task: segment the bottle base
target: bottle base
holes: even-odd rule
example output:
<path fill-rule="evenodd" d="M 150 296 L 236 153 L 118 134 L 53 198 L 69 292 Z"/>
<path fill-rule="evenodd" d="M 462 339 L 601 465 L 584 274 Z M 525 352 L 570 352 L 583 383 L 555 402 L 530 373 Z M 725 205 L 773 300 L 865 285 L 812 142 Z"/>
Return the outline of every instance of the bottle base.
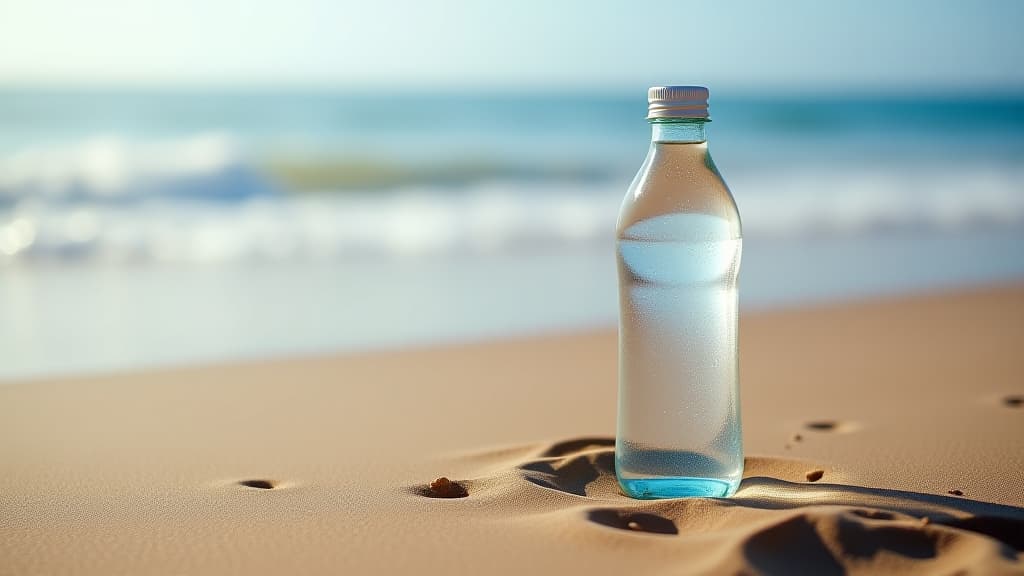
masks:
<path fill-rule="evenodd" d="M 729 482 L 717 479 L 686 477 L 658 477 L 656 478 L 646 478 L 618 479 L 620 487 L 627 496 L 638 499 L 656 499 L 690 497 L 728 497 L 735 493 L 739 482 Z"/>

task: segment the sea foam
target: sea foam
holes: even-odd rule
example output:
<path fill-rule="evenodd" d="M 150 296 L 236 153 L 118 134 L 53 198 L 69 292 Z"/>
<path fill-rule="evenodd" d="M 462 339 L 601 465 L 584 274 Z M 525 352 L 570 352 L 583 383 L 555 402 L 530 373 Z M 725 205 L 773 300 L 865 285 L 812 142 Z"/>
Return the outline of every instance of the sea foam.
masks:
<path fill-rule="evenodd" d="M 616 214 L 630 174 L 596 177 L 600 170 L 583 170 L 584 178 L 539 170 L 526 174 L 500 166 L 453 185 L 416 177 L 416 167 L 399 166 L 405 176 L 401 185 L 368 189 L 335 187 L 299 192 L 290 190 L 226 134 L 204 133 L 181 139 L 141 142 L 122 137 L 91 138 L 67 145 L 25 148 L 0 158 L 0 260 L 227 261 L 336 258 L 354 254 L 392 255 L 533 250 L 554 244 L 611 242 Z M 777 168 L 729 166 L 730 186 L 740 206 L 746 237 L 865 234 L 880 230 L 955 230 L 983 226 L 1024 227 L 1024 165 L 976 162 L 956 166 L 922 163 L 903 165 L 848 165 Z"/>

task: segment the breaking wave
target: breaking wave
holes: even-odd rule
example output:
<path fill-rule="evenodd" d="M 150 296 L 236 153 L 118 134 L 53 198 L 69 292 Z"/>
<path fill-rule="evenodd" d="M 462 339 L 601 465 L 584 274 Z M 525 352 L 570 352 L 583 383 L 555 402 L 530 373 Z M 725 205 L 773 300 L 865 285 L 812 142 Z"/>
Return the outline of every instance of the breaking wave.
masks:
<path fill-rule="evenodd" d="M 279 160 L 253 161 L 225 134 L 201 134 L 183 139 L 142 143 L 119 137 L 94 138 L 65 146 L 24 149 L 0 158 L 0 260 L 91 259 L 119 261 L 221 261 L 335 257 L 371 254 L 404 255 L 533 249 L 559 242 L 609 242 L 628 177 L 600 165 L 515 166 L 486 161 L 446 165 L 395 165 L 382 161 L 320 160 L 296 166 Z M 862 234 L 884 229 L 925 229 L 954 230 L 979 226 L 1024 226 L 1024 166 L 1012 163 L 975 163 L 966 165 L 846 166 L 774 169 L 754 168 L 727 170 L 727 177 L 739 204 L 747 237 L 782 235 Z"/>

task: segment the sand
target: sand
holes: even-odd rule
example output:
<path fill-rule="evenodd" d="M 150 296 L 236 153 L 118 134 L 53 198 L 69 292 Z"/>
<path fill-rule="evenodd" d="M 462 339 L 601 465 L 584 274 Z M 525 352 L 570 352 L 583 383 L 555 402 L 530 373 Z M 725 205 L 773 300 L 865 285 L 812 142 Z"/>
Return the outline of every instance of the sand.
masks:
<path fill-rule="evenodd" d="M 613 475 L 617 342 L 613 330 L 430 349 L 252 363 L 1 385 L 0 399 L 0 574 L 391 574 L 560 574 L 897 573 L 1024 573 L 1024 285 L 743 316 L 741 331 L 746 478 L 735 498 L 633 501 L 619 494 Z M 429 498 L 429 483 L 445 475 L 469 493 L 463 498 Z"/>

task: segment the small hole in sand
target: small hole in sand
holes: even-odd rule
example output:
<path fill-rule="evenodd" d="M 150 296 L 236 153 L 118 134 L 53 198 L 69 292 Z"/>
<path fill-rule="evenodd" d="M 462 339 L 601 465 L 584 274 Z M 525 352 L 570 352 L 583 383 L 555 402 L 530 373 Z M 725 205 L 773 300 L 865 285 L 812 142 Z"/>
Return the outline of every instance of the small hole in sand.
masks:
<path fill-rule="evenodd" d="M 1012 408 L 1019 408 L 1024 406 L 1024 396 L 1020 395 L 1011 395 L 1003 398 L 1003 402 L 1005 406 Z"/>
<path fill-rule="evenodd" d="M 837 423 L 833 421 L 813 421 L 805 424 L 805 427 L 812 430 L 823 431 L 831 431 L 837 428 Z"/>
<path fill-rule="evenodd" d="M 610 509 L 595 509 L 587 513 L 590 521 L 609 527 L 629 531 L 673 535 L 679 533 L 675 524 L 671 519 L 650 513 L 634 512 Z"/>
<path fill-rule="evenodd" d="M 271 489 L 275 488 L 275 483 L 269 480 L 256 479 L 251 480 L 241 480 L 238 484 L 242 486 L 259 489 Z"/>

